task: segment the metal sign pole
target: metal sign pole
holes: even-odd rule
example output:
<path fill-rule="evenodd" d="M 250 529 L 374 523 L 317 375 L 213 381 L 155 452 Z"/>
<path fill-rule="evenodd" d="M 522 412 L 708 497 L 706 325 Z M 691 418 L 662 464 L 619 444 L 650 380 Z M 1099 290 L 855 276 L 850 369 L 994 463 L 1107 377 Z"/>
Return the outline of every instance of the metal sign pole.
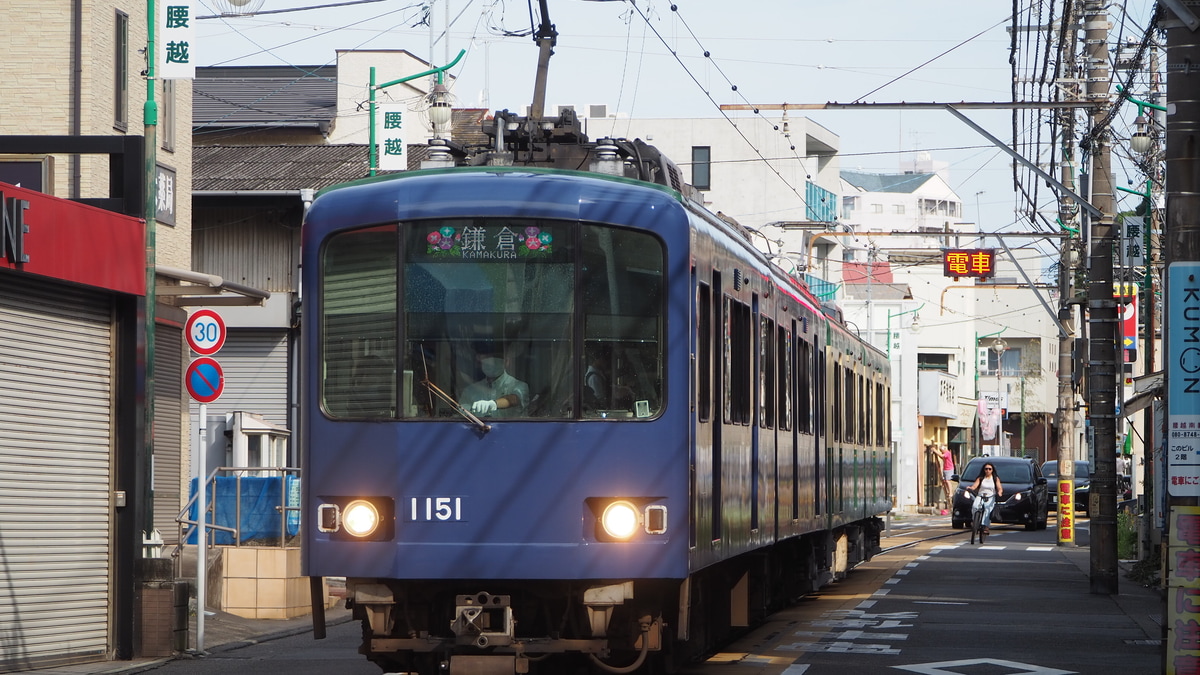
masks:
<path fill-rule="evenodd" d="M 206 559 L 207 537 L 206 472 L 207 432 L 208 421 L 206 402 L 199 405 L 199 442 L 197 466 L 197 508 L 198 512 L 197 539 L 197 634 L 196 651 L 204 654 L 204 625 L 206 602 L 206 584 L 207 570 Z"/>

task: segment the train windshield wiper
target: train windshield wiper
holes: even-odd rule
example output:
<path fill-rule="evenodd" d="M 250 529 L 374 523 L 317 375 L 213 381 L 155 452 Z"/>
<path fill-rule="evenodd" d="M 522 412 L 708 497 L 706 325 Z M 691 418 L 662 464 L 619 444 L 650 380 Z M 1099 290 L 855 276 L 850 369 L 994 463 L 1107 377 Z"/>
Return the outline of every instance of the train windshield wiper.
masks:
<path fill-rule="evenodd" d="M 425 376 L 422 383 L 428 390 L 448 405 L 459 414 L 475 426 L 480 432 L 485 433 L 490 431 L 490 426 L 460 404 L 455 399 L 435 385 L 430 380 L 428 376 L 428 368 L 424 361 L 424 353 L 422 353 L 422 362 L 425 372 Z"/>
<path fill-rule="evenodd" d="M 486 432 L 490 431 L 490 425 L 487 424 L 460 404 L 452 397 L 439 388 L 426 378 L 422 383 L 430 391 L 466 419 L 474 425 L 482 432 Z"/>

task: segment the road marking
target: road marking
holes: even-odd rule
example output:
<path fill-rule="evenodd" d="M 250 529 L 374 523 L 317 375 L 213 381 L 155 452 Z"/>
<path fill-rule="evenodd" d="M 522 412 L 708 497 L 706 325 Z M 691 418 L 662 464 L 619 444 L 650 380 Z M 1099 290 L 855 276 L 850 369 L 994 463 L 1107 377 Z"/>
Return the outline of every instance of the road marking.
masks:
<path fill-rule="evenodd" d="M 949 661 L 905 666 L 891 666 L 895 668 L 925 675 L 961 675 L 967 672 L 966 670 L 949 670 L 964 666 L 990 665 L 1014 669 L 1009 675 L 1072 675 L 1077 671 L 1068 671 L 997 659 L 972 659 L 970 660 Z"/>
<path fill-rule="evenodd" d="M 1044 552 L 1048 552 L 1054 550 L 1054 547 L 1035 546 L 1031 546 L 1026 548 L 1027 551 Z"/>
<path fill-rule="evenodd" d="M 784 670 L 780 675 L 802 675 L 807 671 L 811 664 L 793 664 Z"/>
<path fill-rule="evenodd" d="M 915 600 L 913 604 L 921 604 L 944 605 L 968 605 L 968 602 L 950 601 L 925 601 Z"/>

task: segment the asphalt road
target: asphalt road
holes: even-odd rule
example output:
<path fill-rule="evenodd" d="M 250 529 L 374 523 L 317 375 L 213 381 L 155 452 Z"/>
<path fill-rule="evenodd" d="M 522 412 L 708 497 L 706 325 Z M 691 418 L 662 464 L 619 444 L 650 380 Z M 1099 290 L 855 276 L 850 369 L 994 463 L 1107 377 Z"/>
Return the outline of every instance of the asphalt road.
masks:
<path fill-rule="evenodd" d="M 949 517 L 897 520 L 883 541 L 885 551 L 843 579 L 776 615 L 711 658 L 684 669 L 684 675 L 828 675 L 848 673 L 923 673 L 929 675 L 1043 675 L 1090 674 L 1153 675 L 1161 672 L 1161 618 L 1164 605 L 1157 595 L 1122 577 L 1118 596 L 1092 595 L 1088 577 L 1087 520 L 1080 521 L 1079 548 L 1056 547 L 1054 529 L 1029 533 L 1018 527 L 994 526 L 986 544 L 970 546 L 967 531 L 950 529 Z M 256 675 L 378 675 L 379 669 L 357 653 L 361 630 L 357 621 L 331 626 L 326 640 L 314 641 L 309 632 L 215 652 L 201 658 L 177 659 L 155 667 L 152 672 L 176 675 L 219 673 L 252 673 Z"/>
<path fill-rule="evenodd" d="M 945 531 L 949 536 L 884 553 L 818 594 L 773 616 L 770 623 L 757 629 L 706 662 L 686 669 L 688 675 L 828 675 L 848 673 L 911 673 L 979 675 L 1049 675 L 1073 673 L 1148 675 L 1161 673 L 1161 601 L 1151 592 L 1122 577 L 1120 597 L 1091 594 L 1087 571 L 1088 549 L 1057 547 L 1052 523 L 1047 531 L 1027 532 L 1022 529 L 995 525 L 985 544 L 971 546 L 967 532 L 951 530 L 947 517 L 945 527 L 928 528 L 927 535 Z"/>

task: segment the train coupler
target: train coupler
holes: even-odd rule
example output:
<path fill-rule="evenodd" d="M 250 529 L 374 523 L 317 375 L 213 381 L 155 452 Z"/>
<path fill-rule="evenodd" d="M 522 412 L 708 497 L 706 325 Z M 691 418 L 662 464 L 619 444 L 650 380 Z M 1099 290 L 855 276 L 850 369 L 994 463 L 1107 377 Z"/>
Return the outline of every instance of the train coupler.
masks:
<path fill-rule="evenodd" d="M 512 644 L 515 634 L 515 621 L 513 615 L 510 595 L 494 595 L 484 592 L 456 596 L 455 618 L 450 627 L 456 638 L 456 643 L 460 645 L 471 645 L 476 647 L 505 646 Z"/>

